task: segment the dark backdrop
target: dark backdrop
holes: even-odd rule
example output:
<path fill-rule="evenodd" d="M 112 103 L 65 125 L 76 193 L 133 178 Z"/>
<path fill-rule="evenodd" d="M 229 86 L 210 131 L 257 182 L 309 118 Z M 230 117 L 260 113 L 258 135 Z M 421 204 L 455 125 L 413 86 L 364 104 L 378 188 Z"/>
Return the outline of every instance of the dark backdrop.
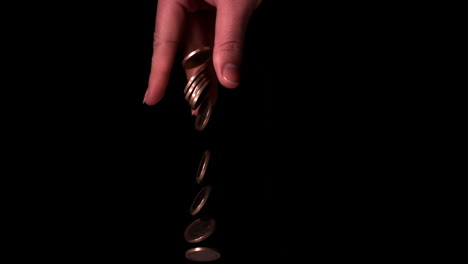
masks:
<path fill-rule="evenodd" d="M 34 199 L 25 199 L 27 217 L 22 218 L 34 238 L 31 243 L 46 245 L 36 256 L 63 261 L 79 259 L 120 260 L 135 262 L 155 262 L 184 263 L 184 252 L 190 245 L 184 241 L 183 230 L 193 218 L 188 215 L 189 205 L 199 188 L 193 179 L 202 153 L 207 147 L 214 152 L 209 167 L 209 179 L 217 191 L 206 213 L 216 217 L 220 226 L 209 243 L 221 251 L 223 263 L 276 260 L 286 264 L 301 260 L 373 258 L 368 253 L 383 250 L 376 241 L 385 240 L 395 227 L 381 224 L 393 216 L 385 213 L 387 198 L 383 196 L 394 172 L 393 160 L 383 155 L 396 138 L 383 135 L 393 128 L 382 123 L 386 111 L 380 111 L 392 81 L 378 65 L 388 55 L 379 48 L 382 41 L 375 32 L 382 29 L 360 16 L 359 7 L 323 5 L 314 4 L 310 7 L 286 6 L 279 1 L 264 1 L 252 18 L 247 32 L 241 86 L 233 91 L 220 87 L 220 96 L 207 131 L 196 132 L 182 90 L 186 81 L 177 59 L 165 97 L 157 106 L 142 105 L 150 68 L 156 1 L 145 1 L 141 3 L 119 3 L 63 7 L 37 28 L 54 29 L 38 33 L 39 39 L 36 49 L 43 48 L 33 82 L 42 84 L 22 100 L 27 107 L 23 132 L 28 132 L 24 140 L 31 166 L 40 175 L 20 183 Z M 41 220 L 32 226 L 30 219 Z"/>

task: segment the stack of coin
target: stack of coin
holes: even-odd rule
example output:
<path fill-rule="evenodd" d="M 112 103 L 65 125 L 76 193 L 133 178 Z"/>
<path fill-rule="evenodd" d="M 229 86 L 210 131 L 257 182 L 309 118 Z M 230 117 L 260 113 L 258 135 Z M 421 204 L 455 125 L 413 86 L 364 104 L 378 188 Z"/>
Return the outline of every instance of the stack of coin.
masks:
<path fill-rule="evenodd" d="M 198 109 L 198 113 L 195 122 L 195 129 L 201 131 L 205 129 L 211 116 L 213 105 L 213 101 L 208 97 L 213 93 L 212 89 L 217 89 L 217 84 L 216 75 L 214 75 L 214 69 L 212 63 L 212 51 L 211 47 L 202 47 L 191 52 L 182 60 L 182 65 L 185 70 L 194 69 L 195 73 L 189 77 L 188 81 L 184 89 L 185 98 L 190 106 L 191 110 L 195 110 Z"/>

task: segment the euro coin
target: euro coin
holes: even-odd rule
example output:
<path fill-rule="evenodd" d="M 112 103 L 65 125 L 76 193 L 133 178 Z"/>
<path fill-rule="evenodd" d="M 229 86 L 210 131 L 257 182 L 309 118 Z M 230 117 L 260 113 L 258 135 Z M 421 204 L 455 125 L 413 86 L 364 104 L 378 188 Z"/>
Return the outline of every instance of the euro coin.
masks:
<path fill-rule="evenodd" d="M 210 236 L 215 231 L 216 225 L 216 221 L 212 218 L 199 218 L 190 223 L 185 230 L 184 235 L 185 240 L 190 243 L 195 243 L 200 242 L 204 240 Z"/>
<path fill-rule="evenodd" d="M 202 73 L 204 73 L 207 67 L 208 66 L 204 65 L 198 69 L 190 78 L 187 83 L 184 89 L 184 93 L 186 94 L 190 91 L 189 90 L 194 88 L 193 84 L 198 80 L 199 82 L 199 79 Z"/>
<path fill-rule="evenodd" d="M 210 120 L 213 109 L 213 105 L 210 99 L 211 98 L 205 98 L 201 103 L 199 109 L 198 108 L 198 113 L 195 119 L 195 129 L 198 131 L 203 131 L 206 127 Z"/>
<path fill-rule="evenodd" d="M 199 66 L 205 63 L 210 59 L 212 55 L 212 51 L 211 47 L 206 46 L 199 49 L 197 49 L 189 53 L 182 61 L 182 65 L 184 69 L 191 69 Z"/>
<path fill-rule="evenodd" d="M 208 185 L 202 188 L 195 197 L 190 207 L 190 213 L 191 215 L 195 215 L 203 208 L 207 201 L 212 190 L 212 186 Z"/>
<path fill-rule="evenodd" d="M 221 256 L 221 255 L 217 249 L 205 247 L 195 247 L 197 248 L 192 248 L 187 250 L 185 254 L 186 258 L 192 261 L 202 262 L 206 262 L 218 260 Z"/>
<path fill-rule="evenodd" d="M 207 171 L 208 165 L 210 159 L 211 153 L 209 150 L 206 150 L 203 154 L 202 159 L 201 159 L 199 164 L 197 173 L 196 177 L 196 181 L 199 185 L 201 183 L 204 178 Z"/>
<path fill-rule="evenodd" d="M 201 103 L 203 98 L 205 98 L 205 97 L 208 92 L 209 86 L 211 82 L 208 78 L 203 82 L 200 82 L 192 93 L 190 98 L 189 103 L 192 109 L 193 110 L 197 108 Z"/>

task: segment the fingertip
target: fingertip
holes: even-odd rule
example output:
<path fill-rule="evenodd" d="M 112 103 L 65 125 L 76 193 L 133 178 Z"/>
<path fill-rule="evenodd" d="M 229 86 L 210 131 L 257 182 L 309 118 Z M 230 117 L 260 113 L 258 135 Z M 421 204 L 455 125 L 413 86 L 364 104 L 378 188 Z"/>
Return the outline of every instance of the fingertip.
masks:
<path fill-rule="evenodd" d="M 159 101 L 160 100 L 155 100 L 151 98 L 145 98 L 143 102 L 143 104 L 150 106 L 152 106 L 156 105 Z"/>
<path fill-rule="evenodd" d="M 162 92 L 158 92 L 157 89 L 154 93 L 153 90 L 155 89 L 152 89 L 148 88 L 144 96 L 143 103 L 144 104 L 151 106 L 155 105 L 160 102 L 164 94 Z"/>
<path fill-rule="evenodd" d="M 157 104 L 161 101 L 161 98 L 149 97 L 151 98 L 145 98 L 144 103 L 145 104 L 151 106 L 153 106 Z"/>

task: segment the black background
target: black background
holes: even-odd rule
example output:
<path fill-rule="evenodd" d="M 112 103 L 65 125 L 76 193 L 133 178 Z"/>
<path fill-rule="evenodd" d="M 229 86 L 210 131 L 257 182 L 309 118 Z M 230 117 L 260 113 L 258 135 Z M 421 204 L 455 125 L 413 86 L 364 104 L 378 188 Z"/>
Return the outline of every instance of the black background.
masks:
<path fill-rule="evenodd" d="M 38 175 L 21 178 L 20 183 L 22 206 L 19 210 L 27 216 L 20 218 L 28 245 L 38 246 L 37 258 L 62 261 L 85 260 L 120 260 L 136 262 L 154 262 L 185 263 L 184 253 L 191 245 L 184 241 L 183 231 L 193 218 L 188 213 L 189 204 L 200 187 L 195 182 L 195 174 L 202 152 L 208 148 L 214 151 L 207 181 L 213 184 L 216 193 L 205 213 L 216 217 L 220 226 L 209 243 L 221 251 L 223 263 L 276 260 L 285 263 L 301 260 L 373 258 L 369 253 L 387 250 L 378 241 L 387 239 L 399 220 L 385 211 L 389 201 L 384 195 L 394 180 L 395 164 L 400 161 L 389 151 L 399 132 L 382 121 L 387 118 L 385 104 L 392 92 L 388 89 L 394 80 L 381 65 L 390 51 L 381 49 L 381 26 L 371 24 L 369 16 L 361 16 L 360 7 L 315 5 L 311 7 L 285 6 L 279 1 L 264 1 L 252 18 L 246 37 L 241 85 L 234 91 L 220 87 L 220 97 L 207 130 L 197 133 L 182 91 L 187 79 L 176 62 L 165 98 L 156 107 L 142 104 L 150 69 L 156 0 L 136 3 L 84 4 L 62 7 L 32 26 L 35 30 L 23 33 L 36 41 L 32 50 L 43 50 L 29 65 L 35 69 L 26 80 L 31 91 L 22 98 L 21 141 L 15 153 L 24 162 L 15 168 L 18 175 Z M 22 52 L 27 58 L 31 47 L 25 47 Z M 393 225 L 383 224 L 391 218 Z"/>

